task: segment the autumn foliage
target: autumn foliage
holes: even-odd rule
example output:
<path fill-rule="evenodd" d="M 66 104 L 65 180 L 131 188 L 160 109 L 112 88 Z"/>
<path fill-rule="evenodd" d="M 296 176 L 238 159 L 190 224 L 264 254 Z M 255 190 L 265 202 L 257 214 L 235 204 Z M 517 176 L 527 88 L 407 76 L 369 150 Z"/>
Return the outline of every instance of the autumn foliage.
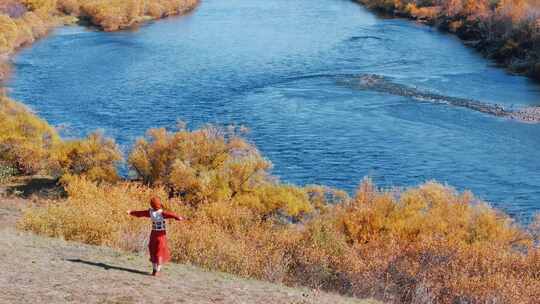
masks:
<path fill-rule="evenodd" d="M 91 134 L 85 139 L 66 141 L 56 147 L 54 151 L 54 159 L 57 164 L 59 171 L 59 175 L 63 175 L 67 174 L 74 175 L 82 175 L 91 180 L 97 181 L 116 182 L 119 178 L 117 171 L 118 166 L 122 159 L 122 155 L 117 145 L 114 140 L 104 137 L 99 131 Z"/>
<path fill-rule="evenodd" d="M 5 97 L 0 97 L 0 139 L 0 163 L 8 164 L 12 167 L 16 168 L 23 174 L 34 174 L 51 167 L 53 163 L 52 156 L 52 150 L 60 141 L 58 134 L 48 123 L 38 117 L 22 104 L 12 101 Z"/>
<path fill-rule="evenodd" d="M 269 173 L 271 166 L 270 162 L 262 157 L 257 149 L 241 137 L 236 128 L 220 128 L 213 126 L 207 126 L 198 130 L 190 131 L 183 128 L 176 132 L 169 132 L 164 129 L 150 129 L 147 136 L 138 140 L 129 157 L 129 164 L 146 185 L 165 187 L 171 196 L 176 196 L 193 206 L 216 201 L 226 201 L 234 205 L 247 207 L 261 215 L 269 216 L 283 209 L 289 216 L 296 217 L 311 210 L 307 193 L 292 186 L 276 183 Z"/>
<path fill-rule="evenodd" d="M 114 182 L 118 179 L 117 166 L 122 159 L 122 155 L 114 141 L 105 137 L 99 133 L 90 134 L 87 138 L 78 140 L 61 140 L 56 130 L 45 121 L 37 116 L 25 106 L 6 97 L 0 97 L 0 157 L 0 166 L 16 169 L 18 173 L 23 175 L 44 174 L 59 177 L 65 175 L 85 175 L 89 180 Z"/>
<path fill-rule="evenodd" d="M 498 0 L 492 1 L 480 0 L 367 0 L 356 0 L 368 7 L 392 14 L 414 18 L 422 22 L 434 25 L 442 29 L 455 33 L 463 39 L 469 41 L 469 45 L 473 46 L 488 56 L 507 66 L 514 71 L 523 72 L 540 79 L 540 2 L 533 0 Z"/>
<path fill-rule="evenodd" d="M 145 251 L 149 226 L 147 222 L 130 220 L 124 212 L 129 209 L 145 209 L 150 197 L 158 195 L 169 209 L 188 217 L 188 221 L 168 226 L 174 261 L 260 279 L 333 291 L 362 297 L 371 296 L 392 303 L 536 303 L 540 296 L 540 217 L 528 229 L 518 226 L 509 217 L 478 200 L 470 192 L 458 193 L 451 188 L 432 182 L 405 190 L 379 189 L 368 179 L 363 181 L 352 199 L 346 192 L 321 186 L 300 187 L 282 183 L 270 173 L 271 163 L 244 137 L 241 129 L 206 126 L 194 131 L 181 126 L 175 131 L 152 129 L 135 144 L 128 157 L 128 164 L 136 179 L 132 181 L 121 180 L 116 169 L 123 158 L 118 146 L 99 132 L 78 140 L 62 140 L 55 129 L 24 106 L 5 97 L 0 97 L 0 182 L 15 174 L 46 174 L 59 178 L 67 193 L 67 198 L 26 209 L 20 223 L 20 228 L 46 235 L 138 252 Z M 529 66 L 538 59 L 538 16 L 535 3 L 522 0 L 483 1 L 479 0 L 443 0 L 439 1 L 399 0 L 360 0 L 372 7 L 437 24 L 467 39 L 474 39 L 493 56 L 514 62 L 522 60 Z M 196 6 L 197 0 L 35 0 L 11 1 L 12 5 L 0 5 L 0 55 L 7 54 L 45 34 L 51 26 L 69 21 L 70 16 L 86 20 L 108 31 L 126 28 L 144 20 L 182 13 Z"/>
<path fill-rule="evenodd" d="M 18 0 L 0 0 L 0 55 L 10 53 L 21 46 L 32 42 L 46 33 L 54 26 L 65 23 L 75 22 L 78 18 L 90 21 L 93 24 L 107 31 L 112 31 L 126 28 L 143 21 L 184 13 L 192 9 L 198 4 L 198 0 Z"/>
<path fill-rule="evenodd" d="M 200 0 L 0 0 L 0 82 L 8 77 L 9 67 L 6 61 L 9 55 L 21 47 L 32 43 L 46 34 L 54 27 L 63 24 L 70 24 L 80 21 L 84 21 L 107 31 L 114 31 L 128 28 L 145 21 L 185 13 L 195 8 Z"/>
<path fill-rule="evenodd" d="M 0 54 L 10 54 L 16 49 L 26 44 L 32 43 L 38 38 L 42 37 L 53 25 L 60 23 L 59 19 L 45 17 L 42 12 L 26 11 L 21 17 L 13 18 L 8 15 L 0 14 Z"/>
<path fill-rule="evenodd" d="M 199 0 L 153 0 L 149 1 L 145 0 L 59 0 L 59 9 L 65 13 L 89 19 L 94 24 L 102 28 L 106 31 L 113 31 L 129 27 L 142 21 L 162 18 L 168 16 L 181 14 L 193 9 L 198 4 Z"/>
<path fill-rule="evenodd" d="M 175 261 L 254 278 L 333 291 L 363 297 L 370 296 L 394 303 L 534 303 L 540 295 L 540 251 L 535 240 L 538 224 L 528 231 L 517 225 L 509 217 L 478 200 L 469 192 L 459 193 L 448 187 L 432 182 L 407 190 L 379 189 L 368 179 L 364 180 L 352 198 L 342 191 L 316 186 L 300 187 L 281 183 L 269 173 L 270 163 L 235 130 L 207 126 L 193 132 L 182 128 L 175 132 L 158 129 L 150 130 L 145 138 L 141 138 L 130 153 L 129 162 L 141 180 L 113 184 L 92 182 L 83 176 L 66 175 L 62 180 L 68 193 L 67 199 L 53 202 L 26 210 L 20 224 L 21 228 L 46 235 L 133 251 L 145 251 L 149 225 L 145 222 L 130 220 L 124 210 L 148 208 L 148 198 L 155 194 L 162 198 L 166 208 L 183 215 L 190 220 L 169 226 L 170 247 Z"/>

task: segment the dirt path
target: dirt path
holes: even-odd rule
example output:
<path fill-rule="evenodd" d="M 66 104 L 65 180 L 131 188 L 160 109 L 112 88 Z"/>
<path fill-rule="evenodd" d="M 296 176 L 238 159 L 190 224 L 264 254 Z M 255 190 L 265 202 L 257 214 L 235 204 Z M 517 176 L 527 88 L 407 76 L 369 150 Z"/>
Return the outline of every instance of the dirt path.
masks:
<path fill-rule="evenodd" d="M 148 275 L 149 265 L 146 257 L 120 252 L 104 247 L 92 246 L 39 236 L 16 230 L 14 225 L 19 214 L 19 208 L 25 204 L 25 200 L 0 198 L 0 303 L 161 303 L 236 303 L 277 303 L 297 304 L 304 303 L 359 303 L 368 304 L 376 302 L 358 300 L 307 290 L 289 288 L 269 283 L 239 278 L 228 274 L 207 272 L 195 267 L 177 264 L 169 264 L 164 267 L 164 276 L 155 278 Z"/>

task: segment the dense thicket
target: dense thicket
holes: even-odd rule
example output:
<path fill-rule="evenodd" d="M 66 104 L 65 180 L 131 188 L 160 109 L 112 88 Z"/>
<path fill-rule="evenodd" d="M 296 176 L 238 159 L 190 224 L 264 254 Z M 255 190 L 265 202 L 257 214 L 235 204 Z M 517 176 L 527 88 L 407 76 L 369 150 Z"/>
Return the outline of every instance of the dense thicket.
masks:
<path fill-rule="evenodd" d="M 369 296 L 395 303 L 535 303 L 540 295 L 540 249 L 534 245 L 534 236 L 515 225 L 510 218 L 479 202 L 469 193 L 460 194 L 440 184 L 430 183 L 404 191 L 379 191 L 368 180 L 362 183 L 353 199 L 340 195 L 341 203 L 336 205 L 329 201 L 337 196 L 331 191 L 321 196 L 310 196 L 310 189 L 288 186 L 298 196 L 292 199 L 275 188 L 266 189 L 265 196 L 274 198 L 266 200 L 248 199 L 241 203 L 226 198 L 202 202 L 195 196 L 170 196 L 166 187 L 151 187 L 132 182 L 99 185 L 79 177 L 64 178 L 68 199 L 26 210 L 19 227 L 42 234 L 133 251 L 144 251 L 149 226 L 146 221 L 131 220 L 125 213 L 127 209 L 148 209 L 148 200 L 153 194 L 162 197 L 166 207 L 189 218 L 187 222 L 169 225 L 169 235 L 174 261 L 194 264 L 207 268 L 292 285 L 300 285 L 364 297 Z M 296 214 L 297 205 L 306 210 L 300 215 Z M 322 202 L 325 208 L 315 207 Z M 196 178 L 204 181 L 205 175 Z"/>
<path fill-rule="evenodd" d="M 241 138 L 234 128 L 225 129 L 209 126 L 192 132 L 185 129 L 172 133 L 162 129 L 153 129 L 148 132 L 148 139 L 139 139 L 129 157 L 130 166 L 147 185 L 165 187 L 172 196 L 176 196 L 194 206 L 215 201 L 226 201 L 233 205 L 244 206 L 256 211 L 260 216 L 269 216 L 281 210 L 285 211 L 288 216 L 297 217 L 311 210 L 307 194 L 292 186 L 276 183 L 269 174 L 270 162 L 262 157 L 256 148 Z"/>
<path fill-rule="evenodd" d="M 105 138 L 99 133 L 90 134 L 86 139 L 65 141 L 61 140 L 56 130 L 45 121 L 41 119 L 23 105 L 0 95 L 0 137 L 0 170 L 14 174 L 32 175 L 37 174 L 44 174 L 59 177 L 65 175 L 84 175 L 90 180 L 111 182 L 118 180 L 117 166 L 122 157 L 117 146 L 113 140 Z"/>
<path fill-rule="evenodd" d="M 16 169 L 23 174 L 34 174 L 52 166 L 52 150 L 60 141 L 58 134 L 51 126 L 28 110 L 24 105 L 12 101 L 4 97 L 0 97 L 0 163 L 7 167 L 11 167 Z"/>

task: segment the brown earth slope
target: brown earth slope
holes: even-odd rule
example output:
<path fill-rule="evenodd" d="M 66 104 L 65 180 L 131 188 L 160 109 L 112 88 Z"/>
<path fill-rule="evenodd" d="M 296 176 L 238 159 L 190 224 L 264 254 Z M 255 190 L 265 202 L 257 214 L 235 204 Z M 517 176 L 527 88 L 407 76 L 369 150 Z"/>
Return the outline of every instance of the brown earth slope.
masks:
<path fill-rule="evenodd" d="M 0 263 L 2 267 L 0 274 L 0 303 L 158 303 L 162 304 L 169 303 L 282 303 L 286 304 L 331 303 L 377 303 L 370 300 L 358 300 L 305 289 L 295 289 L 269 283 L 239 278 L 228 274 L 209 272 L 191 266 L 175 264 L 166 265 L 163 276 L 156 278 L 148 275 L 149 263 L 145 256 L 116 251 L 109 248 L 92 246 L 55 239 L 42 237 L 16 230 L 15 226 L 21 208 L 31 201 L 19 198 L 0 198 Z"/>

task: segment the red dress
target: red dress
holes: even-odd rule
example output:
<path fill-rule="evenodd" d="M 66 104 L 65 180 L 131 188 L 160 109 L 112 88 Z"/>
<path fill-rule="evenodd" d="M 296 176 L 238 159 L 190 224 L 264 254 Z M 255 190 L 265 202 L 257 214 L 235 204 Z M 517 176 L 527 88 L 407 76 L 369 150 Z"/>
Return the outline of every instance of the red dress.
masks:
<path fill-rule="evenodd" d="M 149 245 L 148 245 L 150 256 L 150 261 L 153 263 L 162 264 L 170 261 L 170 251 L 168 247 L 166 235 L 166 230 L 153 230 L 151 231 Z M 141 211 L 131 211 L 130 215 L 137 217 L 150 217 L 150 210 L 145 210 Z M 177 220 L 181 220 L 182 218 L 174 213 L 166 211 L 162 211 L 163 218 L 168 219 L 172 218 Z"/>

